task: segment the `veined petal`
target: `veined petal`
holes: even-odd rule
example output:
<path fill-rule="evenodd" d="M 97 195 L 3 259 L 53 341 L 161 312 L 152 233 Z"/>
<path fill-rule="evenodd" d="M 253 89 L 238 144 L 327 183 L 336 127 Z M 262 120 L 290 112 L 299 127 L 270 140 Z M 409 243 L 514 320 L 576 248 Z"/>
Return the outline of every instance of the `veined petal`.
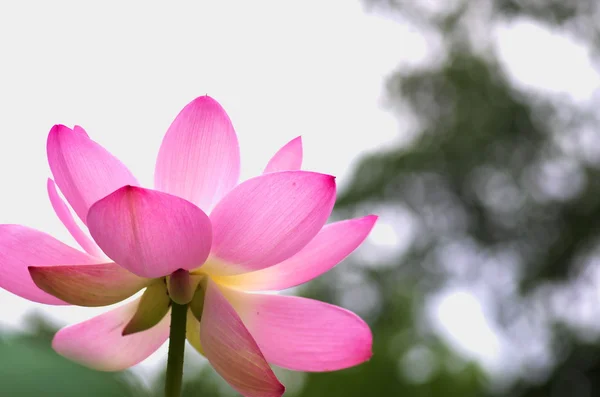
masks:
<path fill-rule="evenodd" d="M 159 348 L 167 339 L 169 335 L 170 316 L 166 315 L 156 326 L 146 331 L 124 336 L 122 334 L 124 328 L 134 316 L 139 303 L 139 299 L 84 322 L 61 329 L 55 336 L 52 343 L 53 348 L 64 357 L 96 370 L 105 371 L 119 371 L 130 367 L 142 361 Z"/>
<path fill-rule="evenodd" d="M 77 224 L 66 204 L 59 195 L 53 180 L 49 178 L 47 181 L 47 191 L 52 206 L 56 214 L 61 221 L 80 246 L 89 254 L 98 258 L 104 258 L 105 256 L 100 249 L 91 238 L 89 238 Z"/>
<path fill-rule="evenodd" d="M 40 267 L 34 266 L 28 267 L 31 277 L 36 285 L 45 292 L 70 304 L 91 307 L 104 306 L 117 303 L 131 296 L 149 284 L 151 280 L 139 277 L 114 263 L 103 263 L 105 264 Z"/>
<path fill-rule="evenodd" d="M 220 277 L 218 281 L 231 287 L 247 291 L 257 291 L 280 290 L 297 286 L 313 279 L 328 271 L 344 259 L 360 245 L 368 235 L 377 220 L 377 216 L 372 215 L 364 217 L 337 222 L 324 226 L 318 234 L 302 249 L 289 259 L 268 268 L 240 275 Z"/>
<path fill-rule="evenodd" d="M 300 170 L 302 164 L 303 150 L 301 137 L 299 136 L 286 144 L 271 158 L 264 171 L 264 173 L 284 171 L 293 171 Z"/>
<path fill-rule="evenodd" d="M 118 190 L 94 204 L 90 209 L 88 216 L 88 225 L 92 236 L 96 242 L 111 259 L 128 270 L 142 277 L 155 278 L 165 276 L 179 269 L 191 270 L 200 267 L 206 259 L 210 250 L 212 235 L 210 220 L 203 211 L 188 201 L 172 195 L 148 189 L 126 186 Z"/>
<path fill-rule="evenodd" d="M 209 280 L 200 327 L 200 339 L 206 357 L 218 373 L 235 389 L 246 397 L 280 397 L 286 388 L 279 382 L 263 356 L 256 343 L 232 307 L 221 293 L 215 283 Z"/>
<path fill-rule="evenodd" d="M 37 302 L 58 305 L 66 304 L 63 301 L 39 289 L 32 280 L 28 270 L 29 266 L 84 265 L 95 264 L 99 260 L 68 246 L 45 233 L 24 226 L 3 224 L 0 228 L 0 287 L 24 298 Z"/>
<path fill-rule="evenodd" d="M 338 370 L 357 365 L 369 359 L 372 354 L 372 334 L 367 324 L 355 314 L 340 307 L 310 299 L 298 297 L 275 295 L 250 294 L 221 287 L 227 297 L 252 335 L 268 362 L 291 370 L 319 372 Z"/>
<path fill-rule="evenodd" d="M 290 171 L 265 174 L 245 181 L 232 190 L 214 209 L 210 216 L 213 227 L 213 244 L 211 255 L 215 260 L 207 262 L 205 272 L 216 275 L 230 275 L 244 273 L 268 267 L 287 259 L 304 247 L 315 236 L 325 223 L 331 212 L 335 201 L 335 178 L 328 175 L 302 171 Z"/>
<path fill-rule="evenodd" d="M 237 184 L 240 172 L 240 158 L 238 140 L 230 119 L 219 103 L 209 96 L 202 96 L 187 104 L 172 123 L 163 140 L 157 159 L 155 171 L 155 188 L 162 191 L 187 199 L 208 213 L 215 204 L 230 190 Z"/>
<path fill-rule="evenodd" d="M 100 145 L 90 139 L 79 127 L 74 131 L 63 125 L 55 125 L 50 131 L 47 142 L 47 151 L 48 161 L 56 183 L 73 209 L 85 224 L 89 208 L 93 203 L 117 189 L 126 185 L 137 185 L 137 181 L 126 167 L 116 158 Z"/>

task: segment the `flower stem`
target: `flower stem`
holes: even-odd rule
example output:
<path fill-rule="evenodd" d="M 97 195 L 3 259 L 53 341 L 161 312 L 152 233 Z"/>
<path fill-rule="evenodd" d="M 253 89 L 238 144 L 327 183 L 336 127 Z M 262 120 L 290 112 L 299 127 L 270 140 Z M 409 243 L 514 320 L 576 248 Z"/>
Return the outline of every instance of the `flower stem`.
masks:
<path fill-rule="evenodd" d="M 187 305 L 182 305 L 172 302 L 168 357 L 165 388 L 165 397 L 180 397 L 182 387 L 182 383 L 186 329 Z"/>

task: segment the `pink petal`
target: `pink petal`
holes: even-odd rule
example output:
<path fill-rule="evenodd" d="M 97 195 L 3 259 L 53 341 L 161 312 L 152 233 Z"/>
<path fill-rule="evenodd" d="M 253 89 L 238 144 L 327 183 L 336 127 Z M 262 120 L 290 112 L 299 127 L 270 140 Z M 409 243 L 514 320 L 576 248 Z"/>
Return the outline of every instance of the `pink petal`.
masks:
<path fill-rule="evenodd" d="M 200 326 L 200 338 L 204 354 L 215 369 L 230 385 L 244 396 L 249 397 L 262 397 L 281 396 L 286 388 L 279 382 L 264 358 L 256 343 L 234 310 L 221 293 L 214 282 L 209 281 Z"/>
<path fill-rule="evenodd" d="M 81 126 L 76 125 L 73 127 L 73 131 L 77 133 L 83 134 L 85 136 L 89 138 L 89 135 L 87 133 Z"/>
<path fill-rule="evenodd" d="M 302 162 L 303 153 L 301 136 L 299 136 L 286 144 L 273 156 L 265 168 L 264 173 L 284 171 L 293 171 L 300 170 Z"/>
<path fill-rule="evenodd" d="M 61 329 L 55 336 L 52 343 L 53 348 L 60 354 L 69 359 L 91 368 L 102 371 L 119 371 L 130 367 L 142 361 L 159 348 L 167 339 L 169 335 L 170 315 L 166 315 L 161 322 L 149 330 L 128 335 L 122 336 L 123 330 L 133 316 L 139 303 L 139 299 L 84 322 Z"/>
<path fill-rule="evenodd" d="M 374 226 L 377 216 L 371 215 L 365 217 L 338 222 L 327 225 L 302 249 L 289 259 L 268 268 L 240 275 L 222 277 L 219 281 L 228 286 L 248 291 L 280 290 L 297 286 L 313 279 L 328 271 L 344 259 L 362 243 Z"/>
<path fill-rule="evenodd" d="M 291 370 L 319 372 L 343 369 L 357 365 L 369 359 L 372 354 L 372 334 L 367 324 L 352 312 L 336 306 L 310 299 L 290 296 L 253 294 L 222 288 L 227 297 L 256 341 L 268 362 Z"/>
<path fill-rule="evenodd" d="M 73 209 L 85 224 L 88 210 L 93 203 L 119 188 L 125 185 L 137 185 L 137 181 L 124 165 L 101 146 L 87 137 L 85 131 L 79 127 L 74 131 L 63 125 L 55 125 L 50 131 L 47 142 L 47 149 L 48 161 L 56 183 Z"/>
<path fill-rule="evenodd" d="M 207 270 L 214 274 L 227 275 L 243 273 L 268 267 L 280 262 L 292 256 L 302 248 L 315 236 L 325 223 L 332 210 L 335 200 L 335 180 L 332 176 L 302 171 L 290 171 L 284 172 L 270 173 L 245 181 L 232 190 L 215 208 L 210 216 L 213 226 L 213 246 L 211 254 L 217 260 L 207 263 Z"/>
<path fill-rule="evenodd" d="M 83 265 L 96 263 L 97 259 L 66 245 L 47 234 L 21 225 L 0 225 L 0 287 L 24 298 L 37 302 L 49 304 L 61 305 L 66 303 L 48 294 L 37 287 L 32 280 L 28 270 L 29 266 Z"/>
<path fill-rule="evenodd" d="M 191 270 L 200 267 L 206 259 L 210 250 L 212 236 L 210 220 L 202 210 L 186 200 L 172 195 L 148 189 L 127 186 L 118 190 L 94 204 L 90 209 L 88 217 L 88 225 L 92 236 L 96 242 L 109 257 L 128 270 L 142 277 L 155 278 L 165 276 L 179 269 Z"/>
<path fill-rule="evenodd" d="M 182 197 L 192 202 L 208 213 L 213 206 L 230 190 L 237 184 L 240 171 L 240 160 L 239 147 L 236 134 L 228 116 L 218 102 L 208 96 L 202 96 L 187 104 L 172 123 L 163 140 L 157 159 L 155 171 L 155 185 L 156 189 Z"/>
<path fill-rule="evenodd" d="M 114 263 L 104 263 L 106 264 L 86 265 L 41 267 L 33 266 L 29 268 L 32 279 L 37 286 L 44 291 L 70 304 L 90 307 L 111 305 L 119 302 L 131 296 L 149 284 L 150 280 L 139 277 Z"/>
<path fill-rule="evenodd" d="M 49 178 L 47 182 L 47 190 L 51 204 L 56 214 L 61 221 L 80 246 L 88 253 L 93 256 L 100 258 L 105 256 L 92 239 L 89 238 L 77 224 L 66 204 L 58 194 L 54 181 Z"/>

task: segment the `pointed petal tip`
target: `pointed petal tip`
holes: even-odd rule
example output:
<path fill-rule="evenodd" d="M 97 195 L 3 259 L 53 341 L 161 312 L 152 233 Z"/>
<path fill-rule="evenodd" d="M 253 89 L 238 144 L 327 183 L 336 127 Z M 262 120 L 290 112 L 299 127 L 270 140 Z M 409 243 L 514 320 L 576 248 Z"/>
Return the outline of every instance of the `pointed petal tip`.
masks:
<path fill-rule="evenodd" d="M 137 331 L 130 321 L 121 333 L 121 336 L 127 336 L 136 333 Z"/>
<path fill-rule="evenodd" d="M 83 127 L 82 127 L 78 125 L 74 125 L 73 130 L 74 132 L 82 134 L 86 136 L 86 137 L 90 137 L 89 136 Z"/>
<path fill-rule="evenodd" d="M 302 171 L 305 172 L 310 173 L 321 176 L 324 180 L 334 185 L 336 184 L 336 181 L 337 177 L 333 175 L 329 174 L 315 172 L 309 171 Z"/>
<path fill-rule="evenodd" d="M 56 139 L 60 135 L 65 133 L 66 132 L 70 132 L 73 130 L 72 129 L 62 124 L 56 124 L 54 125 L 53 125 L 48 134 L 48 142 L 52 139 Z"/>
<path fill-rule="evenodd" d="M 119 195 L 117 194 L 121 193 L 124 195 L 129 195 L 138 193 L 139 194 L 143 194 L 144 192 L 144 188 L 128 184 L 121 187 L 109 194 L 110 195 Z"/>
<path fill-rule="evenodd" d="M 302 141 L 300 135 L 287 143 L 277 151 L 273 157 L 269 161 L 264 169 L 263 173 L 290 171 L 296 171 L 302 169 L 303 154 Z"/>
<path fill-rule="evenodd" d="M 312 174 L 313 176 L 322 178 L 325 182 L 335 186 L 337 177 L 333 175 L 329 174 L 322 173 L 310 171 L 287 171 L 290 172 L 299 172 L 307 174 Z"/>
<path fill-rule="evenodd" d="M 364 219 L 366 223 L 370 223 L 371 224 L 371 228 L 373 227 L 379 218 L 379 216 L 378 215 L 370 214 L 371 215 L 364 216 L 363 219 Z"/>
<path fill-rule="evenodd" d="M 274 396 L 280 397 L 285 393 L 286 389 L 284 385 L 280 382 L 278 387 L 274 392 Z"/>
<path fill-rule="evenodd" d="M 221 106 L 219 102 L 214 98 L 211 96 L 207 94 L 200 96 L 193 99 L 188 105 L 193 105 L 191 104 L 198 106 L 209 105 L 216 105 Z"/>
<path fill-rule="evenodd" d="M 48 292 L 44 290 L 43 286 L 42 277 L 40 269 L 40 267 L 36 266 L 29 266 L 28 265 L 27 270 L 34 284 L 41 290 L 47 293 L 49 293 Z"/>
<path fill-rule="evenodd" d="M 300 135 L 287 142 L 289 143 L 285 145 L 287 146 L 290 145 L 290 146 L 294 146 L 298 147 L 298 149 L 302 154 L 302 136 Z"/>
<path fill-rule="evenodd" d="M 143 192 L 144 190 L 144 188 L 128 184 L 127 184 L 118 189 L 113 192 L 113 194 L 117 192 L 122 191 L 127 193 L 134 192 Z"/>
<path fill-rule="evenodd" d="M 51 131 L 55 130 L 68 129 L 70 130 L 71 129 L 63 124 L 57 123 L 58 124 L 54 124 L 51 130 Z"/>
<path fill-rule="evenodd" d="M 74 125 L 73 128 L 71 128 L 63 124 L 55 124 L 50 130 L 49 134 L 53 135 L 68 132 L 73 132 L 80 133 L 88 137 L 88 135 L 84 128 L 78 125 Z"/>

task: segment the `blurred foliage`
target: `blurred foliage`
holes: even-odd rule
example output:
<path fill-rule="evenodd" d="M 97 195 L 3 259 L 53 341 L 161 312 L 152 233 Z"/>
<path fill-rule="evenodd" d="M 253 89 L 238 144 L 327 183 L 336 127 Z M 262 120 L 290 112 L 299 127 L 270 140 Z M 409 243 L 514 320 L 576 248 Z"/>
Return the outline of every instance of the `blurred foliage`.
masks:
<path fill-rule="evenodd" d="M 55 397 L 79 397 L 83 395 L 92 397 L 97 396 L 141 397 L 145 395 L 141 386 L 134 378 L 125 374 L 118 374 L 99 372 L 78 365 L 56 354 L 51 347 L 51 339 L 56 329 L 42 319 L 36 317 L 29 320 L 30 332 L 19 334 L 6 333 L 0 337 L 0 396 L 11 396 L 36 397 L 40 396 Z"/>
<path fill-rule="evenodd" d="M 405 127 L 397 144 L 362 158 L 348 187 L 339 195 L 335 215 L 344 218 L 378 212 L 381 222 L 405 237 L 391 250 L 371 242 L 337 268 L 310 284 L 302 294 L 353 309 L 370 323 L 374 336 L 374 357 L 359 367 L 331 373 L 303 374 L 277 370 L 289 389 L 286 395 L 303 397 L 402 396 L 432 397 L 441 396 L 600 396 L 600 311 L 598 287 L 600 220 L 600 128 L 594 103 L 575 103 L 569 96 L 547 95 L 515 85 L 508 75 L 494 48 L 492 29 L 497 24 L 525 18 L 577 38 L 596 55 L 599 47 L 600 3 L 594 0 L 487 0 L 481 1 L 363 0 L 370 11 L 383 12 L 420 31 L 430 43 L 433 53 L 425 65 L 398 68 L 387 80 L 387 105 Z M 145 390 L 130 377 L 92 372 L 59 358 L 50 348 L 48 333 L 41 327 L 37 335 L 9 336 L 0 341 L 0 395 L 71 395 L 134 396 L 132 389 Z M 432 299 L 452 286 L 472 290 L 476 296 L 485 298 L 488 320 L 512 352 L 505 361 L 503 373 L 488 374 L 474 362 L 453 350 L 434 327 L 427 309 Z M 184 396 L 220 396 L 233 394 L 206 366 L 186 381 Z M 163 385 L 160 378 L 153 389 L 159 397 Z"/>
<path fill-rule="evenodd" d="M 512 396 L 600 396 L 597 374 L 600 369 L 598 303 L 598 243 L 600 235 L 600 127 L 594 99 L 576 102 L 568 96 L 542 93 L 512 81 L 494 45 L 494 27 L 518 20 L 529 20 L 573 38 L 590 50 L 593 64 L 598 64 L 600 2 L 587 0 L 555 1 L 520 1 L 506 0 L 437 2 L 404 0 L 365 0 L 371 10 L 382 11 L 420 31 L 432 48 L 428 63 L 413 67 L 401 66 L 387 80 L 387 104 L 406 128 L 398 145 L 362 159 L 349 186 L 337 200 L 337 213 L 345 217 L 380 208 L 382 220 L 396 230 L 409 229 L 407 243 L 378 263 L 361 264 L 355 256 L 354 271 L 363 275 L 353 284 L 373 283 L 373 272 L 385 281 L 375 283 L 383 306 L 390 298 L 380 292 L 393 288 L 410 289 L 420 299 L 415 310 L 427 322 L 426 310 L 429 299 L 450 288 L 463 288 L 486 300 L 488 320 L 512 352 L 504 366 L 506 373 L 479 384 L 479 393 Z M 328 276 L 330 283 L 345 276 L 340 268 Z M 423 329 L 417 315 L 414 328 Z M 383 249 L 374 243 L 370 251 Z M 376 339 L 380 330 L 375 324 Z"/>

